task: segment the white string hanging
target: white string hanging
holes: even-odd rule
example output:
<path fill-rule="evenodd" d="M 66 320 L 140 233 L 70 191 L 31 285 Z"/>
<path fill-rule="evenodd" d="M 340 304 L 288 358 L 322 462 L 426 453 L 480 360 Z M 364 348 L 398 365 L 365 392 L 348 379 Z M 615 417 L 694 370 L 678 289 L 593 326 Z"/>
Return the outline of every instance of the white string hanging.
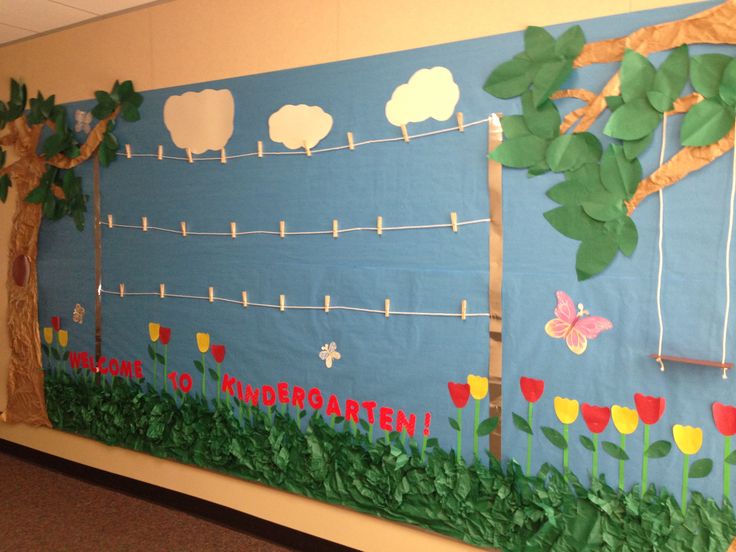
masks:
<path fill-rule="evenodd" d="M 736 122 L 734 125 L 734 151 L 732 161 L 732 177 L 730 197 L 729 216 L 729 220 L 725 258 L 725 271 L 726 277 L 725 281 L 726 291 L 726 300 L 722 339 L 722 351 L 721 364 L 725 366 L 722 368 L 722 378 L 727 380 L 727 369 L 725 365 L 727 340 L 727 334 L 729 321 L 731 296 L 730 265 L 730 256 L 733 230 L 734 210 L 734 202 L 736 194 Z"/>
<path fill-rule="evenodd" d="M 659 328 L 658 350 L 656 359 L 662 371 L 666 370 L 662 359 L 663 337 L 664 332 L 661 299 L 663 264 L 664 204 L 664 198 L 663 191 L 660 187 L 658 191 L 659 203 L 659 223 L 658 246 L 658 272 L 657 281 L 656 300 Z M 663 165 L 666 148 L 667 112 L 663 114 L 662 138 L 659 162 L 660 167 Z"/>

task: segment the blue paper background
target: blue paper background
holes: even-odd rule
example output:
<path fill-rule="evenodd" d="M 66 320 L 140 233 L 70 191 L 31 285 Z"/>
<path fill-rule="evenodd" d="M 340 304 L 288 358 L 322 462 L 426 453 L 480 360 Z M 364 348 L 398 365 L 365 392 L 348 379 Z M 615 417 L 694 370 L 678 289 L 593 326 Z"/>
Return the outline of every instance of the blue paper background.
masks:
<path fill-rule="evenodd" d="M 577 244 L 552 230 L 541 214 L 555 205 L 543 193 L 562 178 L 551 174 L 528 181 L 523 171 L 504 170 L 504 393 L 503 456 L 524 459 L 527 439 L 511 424 L 511 413 L 527 412 L 517 382 L 521 375 L 545 379 L 545 394 L 535 407 L 535 426 L 560 427 L 551 406 L 555 394 L 594 404 L 632 406 L 635 391 L 667 397 L 667 409 L 661 422 L 652 429 L 652 439 L 672 439 L 671 426 L 678 422 L 704 428 L 703 455 L 717 460 L 711 477 L 690 482 L 692 489 L 720 496 L 722 439 L 713 425 L 710 408 L 713 401 L 733 402 L 733 377 L 725 382 L 713 368 L 673 365 L 663 374 L 648 356 L 657 349 L 656 282 L 657 199 L 649 197 L 634 214 L 641 241 L 632 259 L 620 257 L 603 275 L 579 284 L 573 267 Z M 488 217 L 486 126 L 455 133 L 324 154 L 237 159 L 227 163 L 121 159 L 102 172 L 102 214 L 112 213 L 117 223 L 138 224 L 145 214 L 151 225 L 175 228 L 185 219 L 191 231 L 229 231 L 229 221 L 236 221 L 239 229 L 278 229 L 278 220 L 285 219 L 288 231 L 330 229 L 333 217 L 343 226 L 373 226 L 381 214 L 386 226 L 443 223 L 453 210 L 464 220 Z M 371 400 L 418 414 L 418 432 L 424 411 L 433 412 L 432 432 L 447 450 L 454 446 L 454 433 L 445 420 L 456 413 L 447 392 L 447 381 L 464 381 L 469 373 L 485 374 L 488 363 L 488 320 L 483 318 L 459 319 L 391 316 L 359 313 L 264 310 L 196 300 L 103 296 L 103 355 L 143 361 L 148 382 L 153 378 L 147 354 L 149 320 L 171 327 L 170 370 L 191 372 L 198 391 L 200 379 L 191 362 L 199 357 L 193 334 L 203 330 L 228 348 L 223 369 L 256 386 L 283 381 L 336 394 L 341 399 Z M 327 293 L 335 304 L 382 309 L 384 298 L 391 297 L 392 309 L 455 312 L 464 297 L 471 312 L 488 312 L 488 230 L 486 224 L 446 230 L 346 234 L 340 237 L 199 237 L 103 228 L 103 286 L 114 291 L 122 281 L 129 291 L 156 291 L 163 281 L 169 292 L 204 296 L 211 285 L 218 296 L 238 299 L 244 288 L 253 302 L 276 303 L 282 292 L 288 304 L 319 305 Z M 229 153 L 253 151 L 259 139 L 268 151 L 284 149 L 268 140 L 267 117 L 287 102 L 319 105 L 334 117 L 334 128 L 318 147 L 344 145 L 346 131 L 354 132 L 356 141 L 400 135 L 384 116 L 384 106 L 394 89 L 422 67 L 449 67 L 462 92 L 457 108 L 468 122 L 485 118 L 492 112 L 521 113 L 519 102 L 497 100 L 481 90 L 490 69 L 522 50 L 522 32 L 505 35 L 294 70 L 146 92 L 140 123 L 119 125 L 118 136 L 136 152 L 155 152 L 159 143 L 171 154 L 175 149 L 162 122 L 162 106 L 168 95 L 208 88 L 230 88 L 236 101 L 235 131 L 227 147 Z M 666 191 L 664 294 L 665 353 L 718 360 L 725 293 L 724 253 L 727 227 L 730 159 L 723 158 Z M 72 333 L 69 348 L 93 351 L 94 261 L 91 228 L 77 234 L 69 221 L 44 224 L 40 240 L 40 314 L 43 325 L 58 313 Z M 542 329 L 553 314 L 556 290 L 564 290 L 593 313 L 613 320 L 614 329 L 601 335 L 580 358 Z M 642 26 L 680 18 L 707 8 L 707 3 L 584 22 L 588 42 L 626 34 Z M 667 458 L 650 462 L 650 481 L 677 490 L 682 459 L 676 450 Z M 579 69 L 565 86 L 599 90 L 616 68 L 614 64 Z M 587 432 L 581 417 L 571 429 L 571 469 L 583 478 L 590 468 L 590 456 L 576 439 Z M 561 466 L 561 453 L 535 431 L 533 470 L 546 461 Z M 639 480 L 641 429 L 629 439 L 628 485 Z M 335 340 L 343 357 L 328 371 L 317 356 L 321 345 Z M 89 310 L 85 326 L 71 328 L 71 311 L 78 301 Z M 411 133 L 450 127 L 454 121 L 410 124 Z M 642 159 L 646 175 L 657 165 L 657 140 Z M 668 156 L 678 144 L 679 117 L 670 121 Z M 600 471 L 615 479 L 616 461 L 601 454 Z M 470 458 L 471 408 L 464 417 L 465 453 Z M 580 105 L 571 100 L 558 103 L 563 113 Z M 91 190 L 91 170 L 87 167 L 79 171 Z M 601 438 L 619 440 L 611 424 Z M 729 360 L 733 360 L 733 331 L 729 331 Z M 715 49 L 734 56 L 732 46 Z M 69 106 L 90 109 L 91 101 Z M 570 25 L 550 29 L 556 36 Z"/>

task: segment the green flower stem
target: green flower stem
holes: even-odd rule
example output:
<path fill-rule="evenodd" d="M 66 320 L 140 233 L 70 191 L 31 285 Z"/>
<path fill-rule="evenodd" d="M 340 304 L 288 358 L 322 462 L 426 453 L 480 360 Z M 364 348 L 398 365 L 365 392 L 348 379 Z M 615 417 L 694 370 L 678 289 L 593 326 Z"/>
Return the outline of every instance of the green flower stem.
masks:
<path fill-rule="evenodd" d="M 385 444 L 388 445 L 390 444 L 390 434 L 388 430 L 384 430 L 384 434 Z"/>
<path fill-rule="evenodd" d="M 205 353 L 201 353 L 202 357 L 202 397 L 204 398 L 206 395 L 206 384 L 207 372 L 205 364 Z"/>
<path fill-rule="evenodd" d="M 642 466 L 641 479 L 641 487 L 640 491 L 643 498 L 647 488 L 648 470 L 648 455 L 647 455 L 650 442 L 650 434 L 649 436 L 650 427 L 648 424 L 644 424 L 644 434 Z"/>
<path fill-rule="evenodd" d="M 530 477 L 531 469 L 532 440 L 532 434 L 527 434 L 527 440 L 526 463 L 526 475 Z M 533 415 L 533 403 L 529 401 L 528 406 L 527 422 L 528 422 L 530 428 L 532 427 Z"/>
<path fill-rule="evenodd" d="M 566 479 L 569 474 L 569 424 L 563 424 L 563 435 L 566 445 L 566 446 L 563 450 L 563 473 Z"/>
<path fill-rule="evenodd" d="M 371 443 L 373 443 L 373 431 L 374 429 L 373 424 L 369 424 L 368 437 L 368 441 Z"/>
<path fill-rule="evenodd" d="M 420 458 L 422 462 L 424 462 L 427 444 L 428 438 L 428 436 L 424 435 L 422 445 L 421 452 L 421 456 Z"/>
<path fill-rule="evenodd" d="M 287 407 L 286 403 L 281 403 L 280 408 L 280 413 L 285 416 Z"/>
<path fill-rule="evenodd" d="M 618 488 L 622 493 L 624 489 L 624 458 L 619 459 L 618 482 Z M 626 435 L 621 433 L 620 440 L 620 445 L 621 449 L 625 452 L 626 444 Z"/>
<path fill-rule="evenodd" d="M 687 506 L 688 474 L 689 468 L 689 459 L 690 455 L 684 454 L 683 470 L 682 475 L 681 502 L 681 510 L 683 514 L 686 514 Z"/>
<path fill-rule="evenodd" d="M 301 431 L 301 416 L 302 408 L 298 406 L 297 405 L 297 409 L 295 421 L 296 421 L 297 425 Z"/>
<path fill-rule="evenodd" d="M 458 407 L 457 411 L 458 415 L 457 416 L 457 421 L 459 429 L 458 428 L 457 435 L 456 460 L 458 463 L 461 461 L 462 455 L 461 449 L 462 445 L 462 409 Z"/>
<path fill-rule="evenodd" d="M 168 351 L 168 344 L 164 346 L 164 376 L 163 380 L 164 386 L 164 391 L 167 391 L 168 369 L 168 359 L 167 355 Z"/>
<path fill-rule="evenodd" d="M 473 448 L 474 458 L 478 458 L 478 428 L 480 421 L 480 400 L 475 399 L 474 420 L 473 431 L 474 443 Z"/>
<path fill-rule="evenodd" d="M 405 447 L 407 435 L 407 433 L 405 429 L 402 429 L 401 437 L 400 440 L 403 448 L 404 447 Z"/>
<path fill-rule="evenodd" d="M 216 363 L 217 369 L 217 379 L 218 383 L 217 390 L 217 402 L 218 406 L 220 404 L 221 394 L 221 365 L 220 363 Z"/>
<path fill-rule="evenodd" d="M 267 409 L 268 418 L 270 423 L 273 423 L 273 408 L 272 406 L 268 406 Z"/>
<path fill-rule="evenodd" d="M 723 468 L 723 490 L 724 504 L 726 499 L 730 499 L 730 464 L 724 461 Z M 724 436 L 724 460 L 730 455 L 731 451 L 731 436 Z"/>
<path fill-rule="evenodd" d="M 334 429 L 335 425 L 335 416 L 333 413 L 330 417 L 330 428 L 333 429 Z"/>
<path fill-rule="evenodd" d="M 157 385 L 157 363 L 158 365 L 157 356 L 157 342 L 153 342 L 154 356 L 154 360 L 153 358 L 154 364 L 153 368 L 154 376 L 154 387 L 158 386 Z"/>
<path fill-rule="evenodd" d="M 244 420 L 243 411 L 243 403 L 244 402 L 240 401 L 238 403 L 238 411 L 240 424 L 243 425 Z"/>
<path fill-rule="evenodd" d="M 598 434 L 594 432 L 593 437 L 593 442 L 594 448 L 593 452 L 592 479 L 596 479 L 598 475 L 598 451 L 599 447 L 598 440 Z"/>

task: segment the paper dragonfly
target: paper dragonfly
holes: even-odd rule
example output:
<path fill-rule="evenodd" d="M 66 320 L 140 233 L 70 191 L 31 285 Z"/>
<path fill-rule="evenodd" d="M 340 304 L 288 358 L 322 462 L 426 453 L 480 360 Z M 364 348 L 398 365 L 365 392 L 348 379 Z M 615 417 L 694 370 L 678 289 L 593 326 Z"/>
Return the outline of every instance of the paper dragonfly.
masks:
<path fill-rule="evenodd" d="M 331 343 L 323 345 L 319 354 L 319 358 L 323 360 L 327 368 L 331 368 L 333 364 L 333 360 L 338 360 L 341 358 L 341 354 L 336 350 L 336 342 L 331 342 Z"/>
<path fill-rule="evenodd" d="M 75 131 L 80 132 L 89 133 L 91 129 L 91 125 L 93 117 L 91 113 L 80 110 L 75 110 Z"/>
<path fill-rule="evenodd" d="M 586 316 L 590 313 L 585 310 L 583 304 L 579 303 L 576 310 L 575 305 L 570 297 L 564 291 L 556 291 L 557 305 L 554 311 L 555 318 L 547 322 L 544 329 L 548 335 L 554 338 L 565 339 L 568 348 L 574 353 L 580 355 L 587 349 L 588 340 L 596 338 L 602 331 L 611 329 L 613 325 L 608 319 L 597 316 Z"/>

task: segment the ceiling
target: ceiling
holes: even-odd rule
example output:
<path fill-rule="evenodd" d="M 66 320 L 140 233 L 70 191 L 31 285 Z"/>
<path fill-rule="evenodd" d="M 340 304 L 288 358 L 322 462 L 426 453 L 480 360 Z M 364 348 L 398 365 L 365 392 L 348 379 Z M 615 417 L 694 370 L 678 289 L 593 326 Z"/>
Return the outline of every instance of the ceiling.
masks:
<path fill-rule="evenodd" d="M 84 21 L 143 5 L 152 3 L 152 0 L 0 0 L 0 44 L 4 44 L 77 24 Z"/>

